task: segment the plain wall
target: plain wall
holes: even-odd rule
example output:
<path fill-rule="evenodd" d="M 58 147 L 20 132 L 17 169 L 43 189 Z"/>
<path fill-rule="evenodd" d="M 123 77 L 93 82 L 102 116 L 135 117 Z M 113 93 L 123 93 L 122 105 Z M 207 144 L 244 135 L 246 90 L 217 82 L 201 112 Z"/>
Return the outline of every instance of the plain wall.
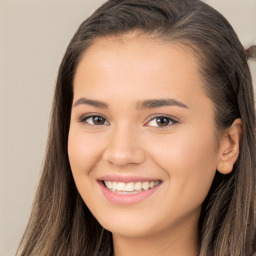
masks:
<path fill-rule="evenodd" d="M 58 69 L 60 62 L 68 43 L 81 22 L 93 12 L 104 0 L 78 0 L 74 1 L 62 0 L 0 0 L 0 127 L 0 256 L 13 256 L 27 224 L 36 187 L 40 175 L 41 165 L 45 150 L 52 97 Z M 231 23 L 245 46 L 256 43 L 256 0 L 209 0 L 208 3 L 220 11 Z M 256 62 L 250 61 L 254 84 L 256 83 Z"/>

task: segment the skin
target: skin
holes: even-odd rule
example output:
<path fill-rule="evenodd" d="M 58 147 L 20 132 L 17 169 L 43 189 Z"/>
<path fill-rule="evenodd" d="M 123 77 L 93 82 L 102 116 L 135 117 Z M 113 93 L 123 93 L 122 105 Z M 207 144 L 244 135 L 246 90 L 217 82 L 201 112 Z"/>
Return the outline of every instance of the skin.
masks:
<path fill-rule="evenodd" d="M 112 37 L 97 39 L 84 54 L 78 66 L 74 79 L 74 95 L 68 142 L 69 161 L 77 188 L 88 208 L 103 227 L 112 232 L 114 245 L 115 256 L 142 255 L 167 255 L 192 256 L 198 254 L 198 233 L 197 229 L 202 203 L 210 188 L 216 169 L 225 174 L 231 171 L 239 153 L 239 139 L 241 127 L 241 120 L 237 119 L 229 130 L 222 135 L 220 141 L 217 140 L 215 128 L 213 103 L 206 95 L 203 88 L 203 80 L 199 72 L 198 61 L 186 47 L 178 44 L 166 43 L 135 33 L 129 33 L 120 38 Z M 107 200 L 102 193 L 97 181 L 101 177 L 110 174 L 128 176 L 145 177 L 163 181 L 156 192 L 144 200 L 134 204 L 126 205 L 115 204 Z M 172 98 L 185 104 L 187 108 L 176 106 L 163 106 L 155 108 L 136 109 L 137 101 L 152 99 L 165 99 Z M 105 108 L 84 104 L 74 104 L 82 97 L 105 102 L 109 108 Z M 159 126 L 154 114 L 175 119 L 177 123 L 169 122 L 164 126 Z M 103 117 L 103 124 L 96 126 L 92 118 L 81 120 L 85 113 Z"/>

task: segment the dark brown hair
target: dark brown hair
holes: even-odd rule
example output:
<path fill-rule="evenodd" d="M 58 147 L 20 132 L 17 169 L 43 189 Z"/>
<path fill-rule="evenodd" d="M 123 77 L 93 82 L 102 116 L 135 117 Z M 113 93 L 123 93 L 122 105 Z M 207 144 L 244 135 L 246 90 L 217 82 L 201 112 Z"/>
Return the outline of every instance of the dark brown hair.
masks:
<path fill-rule="evenodd" d="M 82 256 L 111 255 L 113 251 L 111 232 L 104 230 L 90 212 L 84 203 L 77 190 L 72 176 L 67 153 L 67 143 L 72 102 L 73 98 L 73 81 L 76 68 L 84 52 L 98 38 L 108 36 L 121 36 L 128 32 L 136 30 L 146 35 L 150 35 L 163 40 L 187 46 L 196 56 L 200 65 L 200 71 L 205 82 L 205 90 L 207 94 L 213 101 L 215 108 L 216 129 L 220 132 L 229 127 L 236 118 L 241 118 L 243 122 L 243 138 L 241 142 L 239 157 L 235 164 L 232 172 L 224 176 L 217 171 L 209 192 L 203 204 L 199 225 L 200 237 L 200 256 L 240 256 L 253 254 L 253 242 L 255 227 L 255 116 L 252 81 L 246 58 L 246 52 L 229 23 L 221 14 L 206 4 L 198 0 L 109 0 L 93 13 L 88 19 L 83 22 L 72 39 L 63 58 L 59 71 L 53 104 L 48 142 L 41 179 L 37 191 L 30 219 L 19 249 L 17 255 L 28 256 Z"/>

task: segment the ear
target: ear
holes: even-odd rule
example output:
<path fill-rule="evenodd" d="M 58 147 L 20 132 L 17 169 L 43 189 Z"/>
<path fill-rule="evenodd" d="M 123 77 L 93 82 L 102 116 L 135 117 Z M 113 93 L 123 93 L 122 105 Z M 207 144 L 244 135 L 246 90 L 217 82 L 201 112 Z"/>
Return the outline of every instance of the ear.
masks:
<path fill-rule="evenodd" d="M 221 138 L 219 152 L 219 162 L 217 168 L 218 171 L 223 174 L 227 174 L 231 172 L 235 163 L 238 158 L 239 154 L 239 149 L 240 143 L 242 136 L 242 131 L 243 125 L 242 121 L 240 118 L 236 119 L 235 119 L 231 126 L 224 133 L 222 137 Z"/>

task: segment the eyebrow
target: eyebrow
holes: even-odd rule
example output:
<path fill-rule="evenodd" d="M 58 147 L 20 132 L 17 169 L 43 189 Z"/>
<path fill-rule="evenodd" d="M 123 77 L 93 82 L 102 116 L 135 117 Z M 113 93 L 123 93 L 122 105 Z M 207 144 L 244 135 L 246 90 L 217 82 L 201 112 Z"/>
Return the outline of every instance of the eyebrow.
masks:
<path fill-rule="evenodd" d="M 108 108 L 108 104 L 105 103 L 100 101 L 99 101 L 85 98 L 81 98 L 79 99 L 74 103 L 73 107 L 77 106 L 78 105 L 84 104 L 89 105 L 96 107 L 103 108 L 107 109 Z"/>
<path fill-rule="evenodd" d="M 136 109 L 140 109 L 139 110 L 147 108 L 150 109 L 156 108 L 164 106 L 175 106 L 183 108 L 187 108 L 188 110 L 188 106 L 183 103 L 180 101 L 174 99 L 168 98 L 164 99 L 151 99 L 137 102 L 136 107 Z"/>
<path fill-rule="evenodd" d="M 150 99 L 136 102 L 136 110 L 141 110 L 146 108 L 148 109 L 152 109 L 165 106 L 175 106 L 189 109 L 189 107 L 180 101 L 170 98 L 168 98 L 164 99 Z M 80 98 L 74 103 L 73 107 L 75 107 L 82 104 L 94 106 L 95 107 L 107 109 L 110 106 L 106 103 L 101 101 L 89 99 L 87 98 Z"/>

